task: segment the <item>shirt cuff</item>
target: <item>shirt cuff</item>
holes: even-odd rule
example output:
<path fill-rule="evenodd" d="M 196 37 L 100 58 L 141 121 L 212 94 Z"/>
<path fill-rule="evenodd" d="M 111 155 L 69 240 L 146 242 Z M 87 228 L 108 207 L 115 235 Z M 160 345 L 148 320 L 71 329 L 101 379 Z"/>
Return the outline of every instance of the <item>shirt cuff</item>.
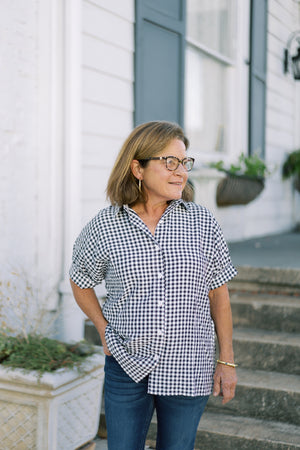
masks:
<path fill-rule="evenodd" d="M 96 286 L 97 283 L 96 283 L 90 278 L 88 274 L 84 273 L 73 263 L 69 271 L 69 275 L 71 279 L 76 285 L 82 289 L 92 288 Z"/>
<path fill-rule="evenodd" d="M 238 272 L 237 271 L 234 266 L 230 263 L 229 265 L 224 268 L 222 272 L 218 273 L 216 277 L 214 278 L 213 279 L 210 285 L 210 290 L 216 289 L 217 288 L 223 285 L 229 281 L 234 277 L 236 276 Z"/>

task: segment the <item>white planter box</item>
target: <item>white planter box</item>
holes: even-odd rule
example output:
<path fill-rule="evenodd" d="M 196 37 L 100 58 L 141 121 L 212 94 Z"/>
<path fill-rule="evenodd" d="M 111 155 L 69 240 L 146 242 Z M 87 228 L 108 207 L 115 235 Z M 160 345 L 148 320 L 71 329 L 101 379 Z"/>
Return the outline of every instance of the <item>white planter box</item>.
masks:
<path fill-rule="evenodd" d="M 25 373 L 18 369 L 11 369 L 0 366 L 0 443 L 1 450 L 23 449 L 54 450 L 73 450 L 94 438 L 98 430 L 104 377 L 104 355 L 98 353 L 89 357 L 81 366 L 80 371 L 76 369 L 61 369 L 53 373 L 46 373 L 38 380 L 36 372 Z"/>

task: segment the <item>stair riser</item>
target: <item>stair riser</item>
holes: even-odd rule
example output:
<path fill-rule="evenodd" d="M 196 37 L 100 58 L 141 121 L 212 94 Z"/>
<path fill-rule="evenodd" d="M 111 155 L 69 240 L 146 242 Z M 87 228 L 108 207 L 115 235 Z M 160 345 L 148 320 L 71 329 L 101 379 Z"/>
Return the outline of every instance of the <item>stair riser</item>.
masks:
<path fill-rule="evenodd" d="M 240 365 L 241 368 L 247 369 L 272 371 L 296 375 L 300 375 L 300 347 L 288 345 L 273 344 L 261 342 L 241 341 L 234 339 L 233 342 L 234 347 L 235 359 Z"/>
<path fill-rule="evenodd" d="M 299 308 L 276 305 L 261 305 L 246 303 L 231 303 L 234 327 L 255 328 L 273 331 L 278 331 L 294 333 L 300 333 L 300 301 L 299 304 Z"/>
<path fill-rule="evenodd" d="M 261 268 L 255 267 L 247 267 L 238 267 L 238 276 L 232 279 L 229 284 L 230 290 L 246 290 L 250 292 L 273 293 L 276 295 L 280 294 L 289 295 L 300 294 L 300 273 L 298 269 Z"/>
<path fill-rule="evenodd" d="M 300 285 L 289 285 L 273 283 L 261 283 L 253 281 L 248 281 L 250 282 L 232 279 L 229 284 L 229 288 L 231 292 L 241 291 L 245 291 L 266 294 L 274 293 L 276 295 L 280 294 L 283 295 L 300 295 Z"/>
<path fill-rule="evenodd" d="M 221 412 L 225 414 L 235 415 L 260 419 L 276 421 L 298 425 L 300 425 L 300 393 L 289 392 L 278 390 L 269 390 L 265 389 L 238 385 L 235 398 L 226 405 L 222 405 L 219 398 L 210 397 L 207 407 L 208 411 L 215 412 Z"/>

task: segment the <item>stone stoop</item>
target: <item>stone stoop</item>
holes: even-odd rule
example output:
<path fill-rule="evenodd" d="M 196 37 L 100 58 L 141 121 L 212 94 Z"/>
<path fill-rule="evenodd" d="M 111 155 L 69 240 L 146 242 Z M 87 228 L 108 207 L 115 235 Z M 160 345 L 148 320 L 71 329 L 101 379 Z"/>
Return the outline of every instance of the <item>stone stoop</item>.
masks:
<path fill-rule="evenodd" d="M 297 291 L 295 296 L 285 294 L 289 291 L 286 284 L 282 295 L 280 290 L 271 294 L 267 292 L 266 280 L 264 280 L 264 288 L 256 292 L 238 291 L 231 289 L 231 299 L 234 327 L 234 341 L 235 359 L 239 366 L 237 370 L 238 382 L 235 398 L 225 406 L 221 405 L 220 399 L 211 397 L 200 423 L 197 436 L 196 446 L 209 450 L 269 449 L 284 450 L 300 449 L 300 298 Z M 269 292 L 274 287 L 269 286 Z M 232 284 L 235 288 L 238 284 Z M 239 288 L 244 287 L 240 283 Z"/>
<path fill-rule="evenodd" d="M 241 266 L 237 268 L 238 270 L 238 276 L 230 281 L 230 285 L 233 289 L 241 291 L 275 293 L 275 294 L 300 295 L 300 269 L 292 268 L 261 267 Z"/>
<path fill-rule="evenodd" d="M 300 432 L 298 426 L 277 422 L 241 417 L 230 415 L 223 415 L 216 413 L 206 412 L 202 418 L 197 436 L 195 445 L 204 450 L 263 450 L 286 450 L 299 449 Z"/>

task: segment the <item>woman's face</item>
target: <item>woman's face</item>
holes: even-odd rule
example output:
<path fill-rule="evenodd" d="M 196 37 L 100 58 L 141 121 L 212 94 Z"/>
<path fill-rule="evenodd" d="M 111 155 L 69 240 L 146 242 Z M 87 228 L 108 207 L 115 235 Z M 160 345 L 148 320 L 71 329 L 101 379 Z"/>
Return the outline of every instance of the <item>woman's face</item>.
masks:
<path fill-rule="evenodd" d="M 180 199 L 188 178 L 188 173 L 181 163 L 176 170 L 172 171 L 167 169 L 165 160 L 150 160 L 148 163 L 146 168 L 141 168 L 142 186 L 147 195 L 148 200 L 152 203 L 157 203 L 166 202 L 171 200 Z M 181 160 L 187 157 L 185 145 L 180 139 L 173 139 L 160 154 L 156 155 L 156 157 L 163 156 L 173 156 Z"/>

